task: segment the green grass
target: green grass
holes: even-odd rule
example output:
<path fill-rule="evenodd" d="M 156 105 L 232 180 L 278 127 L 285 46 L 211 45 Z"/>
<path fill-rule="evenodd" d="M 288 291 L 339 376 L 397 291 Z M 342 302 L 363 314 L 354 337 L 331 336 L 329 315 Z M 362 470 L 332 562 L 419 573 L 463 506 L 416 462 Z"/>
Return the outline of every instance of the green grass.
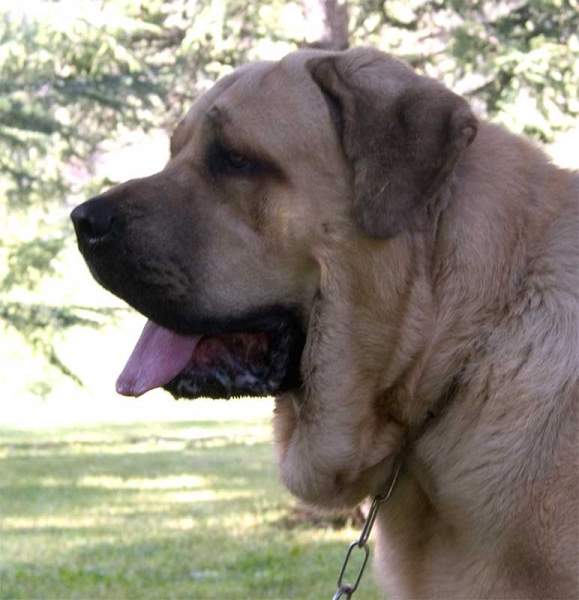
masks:
<path fill-rule="evenodd" d="M 268 419 L 262 413 L 241 417 L 243 404 L 234 419 L 148 421 L 124 424 L 73 424 L 44 427 L 0 426 L 0 598 L 83 599 L 117 599 L 292 598 L 309 599 L 332 598 L 335 582 L 348 542 L 357 537 L 358 530 L 335 528 L 295 517 L 297 504 L 278 483 Z M 379 598 L 371 570 L 367 572 L 356 596 L 368 600 Z M 211 417 L 228 409 L 215 409 Z"/>

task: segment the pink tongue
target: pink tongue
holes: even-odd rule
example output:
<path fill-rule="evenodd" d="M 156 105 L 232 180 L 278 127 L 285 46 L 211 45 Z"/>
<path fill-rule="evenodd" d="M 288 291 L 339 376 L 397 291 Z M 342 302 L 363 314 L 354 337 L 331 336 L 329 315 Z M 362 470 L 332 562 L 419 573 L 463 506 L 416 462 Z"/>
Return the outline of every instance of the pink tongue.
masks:
<path fill-rule="evenodd" d="M 201 336 L 191 335 L 181 335 L 161 327 L 148 320 L 134 349 L 116 383 L 116 389 L 118 393 L 127 396 L 139 396 L 152 389 L 165 385 L 184 369 L 191 358 L 194 350 Z"/>

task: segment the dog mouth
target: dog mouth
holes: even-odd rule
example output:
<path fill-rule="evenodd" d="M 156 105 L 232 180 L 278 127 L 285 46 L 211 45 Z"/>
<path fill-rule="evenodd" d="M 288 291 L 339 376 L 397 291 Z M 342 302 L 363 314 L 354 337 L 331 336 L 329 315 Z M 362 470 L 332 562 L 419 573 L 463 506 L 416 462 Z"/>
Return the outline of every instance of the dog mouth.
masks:
<path fill-rule="evenodd" d="M 304 336 L 296 318 L 288 312 L 267 320 L 267 325 L 259 330 L 219 331 L 203 334 L 182 334 L 161 326 L 149 319 L 134 349 L 116 383 L 117 392 L 122 395 L 137 397 L 153 389 L 160 387 L 168 391 L 176 398 L 228 398 L 244 396 L 269 396 L 286 392 L 300 386 L 300 362 L 304 344 Z"/>

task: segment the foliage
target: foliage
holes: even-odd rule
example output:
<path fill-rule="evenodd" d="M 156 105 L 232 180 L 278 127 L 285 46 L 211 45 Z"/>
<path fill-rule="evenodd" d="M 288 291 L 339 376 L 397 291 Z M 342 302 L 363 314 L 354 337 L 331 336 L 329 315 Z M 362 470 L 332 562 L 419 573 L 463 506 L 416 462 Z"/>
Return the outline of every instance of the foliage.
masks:
<path fill-rule="evenodd" d="M 126 0 L 95 2 L 91 0 L 33 0 L 24 3 L 10 0 L 0 6 L 0 220 L 0 326 L 17 332 L 62 372 L 69 373 L 54 352 L 54 335 L 60 328 L 100 321 L 75 307 L 50 307 L 40 297 L 22 301 L 21 291 L 34 292 L 45 277 L 53 275 L 62 248 L 71 243 L 73 235 L 66 216 L 71 203 L 111 183 L 95 178 L 95 159 L 102 151 L 102 141 L 120 138 L 129 131 L 172 127 L 197 95 L 242 62 L 265 58 L 277 58 L 301 45 L 305 26 L 302 4 L 277 0 L 265 3 L 240 0 Z M 470 97 L 479 109 L 515 128 L 545 140 L 579 123 L 579 14 L 577 0 L 385 0 L 352 0 L 349 4 L 352 45 L 371 44 L 403 56 L 424 73 L 443 79 L 449 86 Z"/>
<path fill-rule="evenodd" d="M 469 97 L 478 107 L 479 111 L 505 123 L 512 130 L 526 133 L 545 141 L 552 141 L 557 132 L 579 126 L 579 3 L 575 0 L 504 0 L 497 2 L 486 0 L 412 0 L 406 3 L 399 0 L 362 0 L 354 9 L 354 43 L 368 42 L 403 56 L 424 73 L 443 80 L 453 89 Z"/>
<path fill-rule="evenodd" d="M 22 291 L 33 291 L 45 276 L 54 275 L 58 253 L 71 238 L 60 210 L 67 198 L 89 174 L 87 159 L 104 135 L 126 124 L 134 126 L 141 122 L 144 112 L 154 107 L 156 86 L 122 44 L 120 30 L 99 31 L 99 22 L 90 20 L 86 11 L 73 10 L 73 5 L 54 5 L 39 2 L 34 13 L 4 8 L 0 13 L 0 208 L 5 218 L 0 259 L 0 320 L 10 333 L 16 332 L 23 336 L 33 349 L 45 356 L 48 364 L 69 376 L 76 377 L 59 358 L 54 348 L 54 336 L 59 331 L 75 325 L 97 325 L 100 320 L 81 315 L 76 307 L 51 306 L 39 299 L 22 299 Z M 56 211 L 60 219 L 50 218 Z"/>

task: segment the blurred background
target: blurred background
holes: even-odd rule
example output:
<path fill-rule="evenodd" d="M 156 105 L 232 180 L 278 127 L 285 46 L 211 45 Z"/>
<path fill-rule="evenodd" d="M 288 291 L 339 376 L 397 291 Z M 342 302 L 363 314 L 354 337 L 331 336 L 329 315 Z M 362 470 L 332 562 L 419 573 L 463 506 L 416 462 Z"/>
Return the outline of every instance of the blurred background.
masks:
<path fill-rule="evenodd" d="M 276 59 L 297 48 L 311 46 L 339 49 L 368 44 L 403 57 L 420 72 L 439 79 L 470 100 L 479 116 L 489 117 L 546 145 L 554 160 L 563 166 L 579 167 L 579 0 L 387 0 L 268 2 L 241 0 L 1 0 L 0 17 L 0 598 L 331 598 L 347 542 L 357 537 L 356 515 L 332 519 L 318 517 L 291 499 L 277 482 L 269 430 L 270 400 L 176 402 L 160 391 L 136 400 L 116 396 L 113 385 L 145 321 L 96 285 L 77 252 L 68 215 L 73 206 L 114 183 L 160 170 L 168 157 L 168 135 L 196 97 L 237 66 L 251 60 Z M 370 574 L 359 594 L 367 599 L 380 597 Z"/>

